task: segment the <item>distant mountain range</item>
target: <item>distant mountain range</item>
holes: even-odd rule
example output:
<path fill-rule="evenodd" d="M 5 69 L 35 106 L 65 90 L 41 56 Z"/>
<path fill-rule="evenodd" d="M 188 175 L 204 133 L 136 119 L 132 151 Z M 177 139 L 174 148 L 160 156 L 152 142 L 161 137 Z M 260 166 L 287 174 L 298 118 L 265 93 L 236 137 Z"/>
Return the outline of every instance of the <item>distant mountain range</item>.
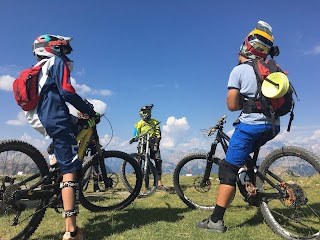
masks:
<path fill-rule="evenodd" d="M 297 146 L 302 147 L 310 151 L 319 156 L 320 150 L 320 141 L 314 141 L 306 143 L 303 142 L 299 143 L 292 143 L 281 141 L 272 140 L 265 144 L 260 150 L 258 161 L 258 166 L 262 161 L 269 153 L 278 148 L 285 146 Z M 205 153 L 209 151 L 210 145 L 207 149 L 201 148 L 195 148 L 188 150 L 184 151 L 180 151 L 168 150 L 167 149 L 161 150 L 161 156 L 163 160 L 163 172 L 169 174 L 173 173 L 176 166 L 181 159 L 188 154 L 200 152 Z M 222 159 L 226 156 L 225 155 L 221 148 L 216 151 L 216 156 Z"/>
<path fill-rule="evenodd" d="M 206 153 L 209 151 L 210 145 L 204 147 L 206 148 L 196 148 L 188 149 L 184 151 L 178 150 L 165 149 L 161 149 L 161 155 L 163 162 L 163 173 L 168 174 L 173 174 L 175 168 L 179 161 L 185 156 L 189 154 L 199 152 Z M 319 156 L 320 150 L 320 142 L 315 140 L 316 141 L 310 141 L 306 143 L 303 142 L 299 143 L 291 143 L 288 141 L 281 141 L 271 140 L 265 145 L 260 149 L 258 164 L 263 160 L 265 156 L 277 148 L 285 146 L 299 146 L 305 148 L 310 151 Z M 216 154 L 217 157 L 223 159 L 225 156 L 224 152 L 218 148 Z M 46 159 L 48 159 L 48 155 L 46 152 L 42 152 Z"/>

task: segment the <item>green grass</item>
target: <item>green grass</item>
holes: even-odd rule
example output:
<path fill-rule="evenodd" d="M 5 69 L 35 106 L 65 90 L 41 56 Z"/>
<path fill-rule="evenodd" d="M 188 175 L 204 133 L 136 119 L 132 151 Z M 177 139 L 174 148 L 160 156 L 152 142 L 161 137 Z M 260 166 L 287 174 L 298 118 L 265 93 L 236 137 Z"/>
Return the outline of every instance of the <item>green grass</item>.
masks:
<path fill-rule="evenodd" d="M 281 239 L 271 231 L 264 222 L 261 214 L 258 208 L 252 207 L 249 208 L 239 195 L 236 197 L 232 204 L 228 209 L 225 216 L 225 224 L 230 228 L 227 232 L 222 234 L 209 232 L 195 227 L 195 223 L 209 216 L 211 212 L 202 211 L 189 209 L 179 198 L 174 192 L 172 180 L 172 176 L 168 175 L 163 178 L 164 184 L 169 188 L 169 192 L 157 191 L 149 197 L 137 199 L 125 209 L 117 212 L 93 213 L 81 207 L 78 219 L 78 225 L 83 228 L 86 234 L 86 239 L 93 239 L 97 240 L 108 239 L 196 239 L 253 239 L 270 240 L 272 239 Z M 57 213 L 52 209 L 48 209 L 44 218 L 36 232 L 32 235 L 31 239 L 61 239 L 64 232 L 64 221 L 61 215 Z M 0 239 L 5 240 L 9 239 L 0 233 Z"/>

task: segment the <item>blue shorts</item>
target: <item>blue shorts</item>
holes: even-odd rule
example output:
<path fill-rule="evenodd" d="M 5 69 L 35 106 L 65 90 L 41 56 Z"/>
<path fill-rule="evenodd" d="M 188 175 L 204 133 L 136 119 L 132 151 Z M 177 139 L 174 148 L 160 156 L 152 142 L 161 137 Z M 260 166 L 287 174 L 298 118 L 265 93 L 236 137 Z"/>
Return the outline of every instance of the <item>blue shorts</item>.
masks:
<path fill-rule="evenodd" d="M 226 154 L 226 160 L 227 162 L 237 166 L 240 166 L 244 165 L 250 153 L 252 153 L 254 149 L 253 148 L 256 141 L 262 137 L 263 137 L 261 145 L 264 145 L 268 141 L 275 137 L 272 133 L 272 124 L 259 124 L 255 125 L 249 124 L 245 124 L 240 122 L 239 124 L 235 125 L 235 130 L 230 140 L 228 150 Z M 275 126 L 275 135 L 279 133 L 280 129 L 280 126 Z"/>

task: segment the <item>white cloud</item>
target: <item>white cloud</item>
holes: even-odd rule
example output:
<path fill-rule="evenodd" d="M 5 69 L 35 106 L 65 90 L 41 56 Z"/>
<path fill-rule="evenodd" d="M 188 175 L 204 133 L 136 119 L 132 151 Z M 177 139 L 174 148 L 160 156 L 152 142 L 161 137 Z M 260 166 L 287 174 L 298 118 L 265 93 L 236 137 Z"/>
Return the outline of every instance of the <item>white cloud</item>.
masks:
<path fill-rule="evenodd" d="M 311 54 L 309 55 L 316 55 L 320 54 L 320 45 L 316 46 L 312 49 L 308 51 L 305 51 L 306 56 L 307 55 Z"/>
<path fill-rule="evenodd" d="M 285 145 L 297 145 L 304 144 L 308 145 L 308 143 L 311 143 L 315 141 L 319 141 L 320 139 L 320 127 L 318 126 L 301 126 L 297 127 L 293 126 L 290 132 L 286 132 L 286 127 L 282 127 L 283 130 L 275 137 L 275 140 L 281 141 L 285 143 L 287 144 Z"/>
<path fill-rule="evenodd" d="M 31 144 L 37 148 L 37 149 L 42 150 L 46 149 L 48 145 L 48 142 L 43 138 L 42 140 L 32 137 L 29 135 L 25 133 L 20 137 L 20 140 L 27 142 Z"/>
<path fill-rule="evenodd" d="M 86 72 L 84 68 L 83 68 L 79 71 L 75 73 L 79 76 L 81 76 L 85 75 Z"/>
<path fill-rule="evenodd" d="M 17 119 L 12 120 L 8 120 L 7 119 L 6 124 L 11 125 L 19 126 L 27 124 L 27 119 L 26 119 L 24 111 L 20 111 L 17 116 Z"/>
<path fill-rule="evenodd" d="M 320 129 L 319 129 L 315 131 L 314 130 L 312 137 L 311 135 L 310 139 L 315 140 L 320 140 Z"/>
<path fill-rule="evenodd" d="M 96 99 L 87 99 L 88 101 L 94 105 L 94 110 L 99 113 L 101 114 L 106 113 L 107 108 L 107 104 L 100 100 Z M 79 111 L 72 106 L 73 105 L 67 104 L 69 108 L 70 113 L 75 116 L 77 116 L 77 111 Z"/>
<path fill-rule="evenodd" d="M 189 129 L 190 127 L 187 121 L 187 118 L 183 117 L 179 119 L 174 118 L 176 117 L 170 116 L 167 120 L 165 125 L 163 125 L 162 130 L 162 135 L 161 145 L 164 147 L 170 148 L 175 147 L 176 143 L 182 140 L 182 138 Z"/>
<path fill-rule="evenodd" d="M 100 90 L 90 88 L 90 87 L 85 84 L 77 84 L 76 80 L 72 77 L 71 78 L 71 83 L 74 88 L 75 88 L 76 92 L 80 95 L 94 95 L 111 96 L 113 94 L 112 91 L 105 89 L 98 89 Z"/>
<path fill-rule="evenodd" d="M 9 76 L 11 75 L 3 75 L 1 76 L 0 77 L 0 90 L 8 91 L 12 91 L 12 88 L 13 82 L 15 79 L 16 78 Z"/>

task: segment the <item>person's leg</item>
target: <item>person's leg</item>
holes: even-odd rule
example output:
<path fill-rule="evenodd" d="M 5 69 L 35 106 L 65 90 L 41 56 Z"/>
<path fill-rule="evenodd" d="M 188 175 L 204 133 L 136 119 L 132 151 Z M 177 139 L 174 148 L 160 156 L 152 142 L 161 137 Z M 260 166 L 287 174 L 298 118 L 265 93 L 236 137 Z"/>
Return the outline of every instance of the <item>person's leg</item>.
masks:
<path fill-rule="evenodd" d="M 76 202 L 75 195 L 75 189 L 72 187 L 64 187 L 62 190 L 63 207 L 65 211 L 66 212 L 71 211 L 75 209 Z M 77 224 L 76 223 L 76 215 L 78 214 L 76 214 L 69 217 L 66 216 L 65 221 L 66 232 L 71 232 L 71 233 L 76 231 Z M 77 178 L 76 173 L 74 172 L 72 173 L 68 173 L 63 175 L 63 183 L 70 182 L 76 182 Z"/>
<path fill-rule="evenodd" d="M 230 140 L 228 150 L 226 156 L 226 160 L 223 161 L 219 167 L 219 177 L 220 183 L 218 189 L 216 204 L 215 208 L 211 216 L 201 222 L 197 223 L 197 226 L 200 228 L 211 230 L 211 231 L 222 232 L 226 231 L 223 220 L 226 209 L 229 205 L 231 200 L 232 200 L 236 190 L 237 174 L 239 167 L 244 164 L 248 156 L 252 149 L 250 146 L 253 141 L 251 136 L 239 130 L 239 123 L 236 127 L 235 131 Z"/>
<path fill-rule="evenodd" d="M 64 212 L 65 220 L 65 230 L 66 232 L 63 239 L 83 239 L 78 237 L 79 229 L 77 228 L 76 217 L 79 211 L 78 207 L 79 185 L 79 179 L 81 172 L 81 163 L 77 157 L 77 153 L 78 149 L 77 142 L 74 135 L 67 131 L 63 131 L 53 138 L 54 144 L 54 153 L 56 157 L 62 174 L 63 174 L 62 187 L 62 196 Z"/>
<path fill-rule="evenodd" d="M 156 170 L 157 168 L 158 177 L 158 181 L 157 183 L 158 189 L 162 190 L 166 190 L 167 189 L 163 186 L 162 177 L 162 161 L 160 151 L 160 149 L 159 149 L 155 152 L 154 156 L 155 164 Z"/>
<path fill-rule="evenodd" d="M 154 159 L 155 165 L 158 175 L 158 180 L 157 185 L 159 189 L 162 188 L 165 188 L 163 187 L 162 178 L 162 163 L 159 142 L 155 152 L 154 143 L 154 139 L 150 139 L 150 158 L 153 159 Z M 162 189 L 164 190 L 166 189 Z"/>

